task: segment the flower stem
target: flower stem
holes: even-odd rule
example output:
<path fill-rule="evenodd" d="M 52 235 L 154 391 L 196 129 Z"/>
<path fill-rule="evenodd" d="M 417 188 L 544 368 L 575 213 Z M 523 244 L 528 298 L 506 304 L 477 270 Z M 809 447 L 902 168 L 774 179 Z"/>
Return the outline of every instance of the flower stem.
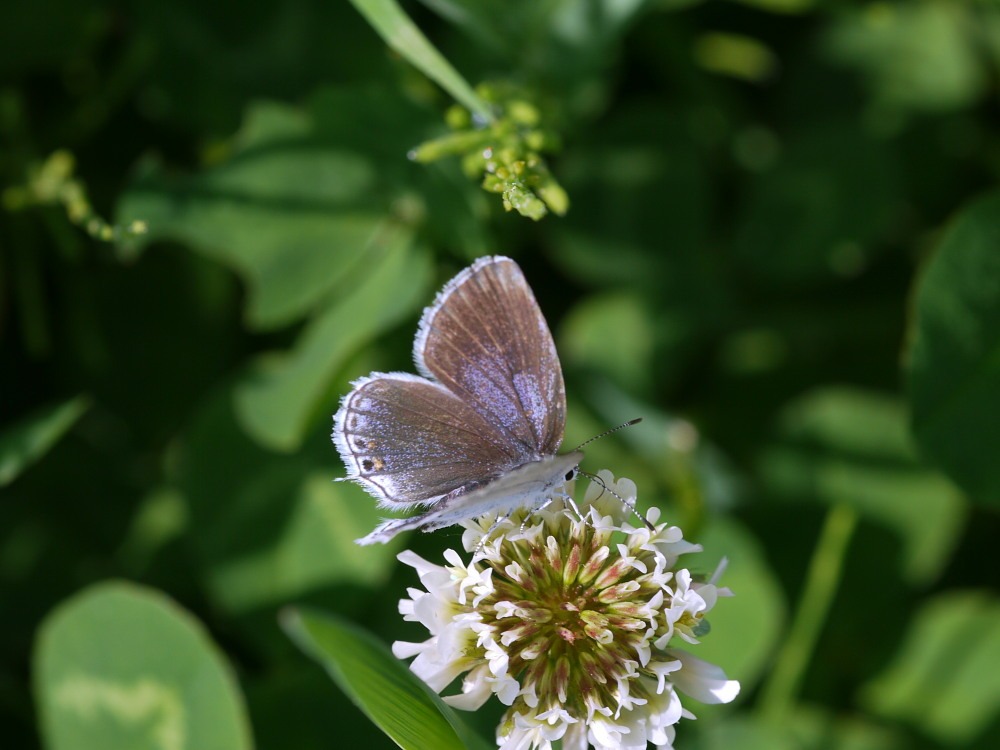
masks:
<path fill-rule="evenodd" d="M 841 579 L 845 555 L 857 521 L 857 514 L 853 509 L 842 503 L 831 507 L 826 517 L 815 552 L 808 568 L 805 590 L 800 600 L 790 631 L 769 678 L 763 687 L 759 713 L 767 722 L 780 725 L 788 716 L 800 687 L 802 680 Z"/>

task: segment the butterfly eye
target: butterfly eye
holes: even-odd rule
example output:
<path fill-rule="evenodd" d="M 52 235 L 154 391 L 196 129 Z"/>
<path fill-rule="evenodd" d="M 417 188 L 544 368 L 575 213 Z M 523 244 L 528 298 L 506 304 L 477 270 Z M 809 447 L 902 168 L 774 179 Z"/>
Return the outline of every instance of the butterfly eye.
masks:
<path fill-rule="evenodd" d="M 566 482 L 573 480 L 576 474 L 576 470 L 571 470 L 569 471 L 568 471 L 564 478 Z"/>

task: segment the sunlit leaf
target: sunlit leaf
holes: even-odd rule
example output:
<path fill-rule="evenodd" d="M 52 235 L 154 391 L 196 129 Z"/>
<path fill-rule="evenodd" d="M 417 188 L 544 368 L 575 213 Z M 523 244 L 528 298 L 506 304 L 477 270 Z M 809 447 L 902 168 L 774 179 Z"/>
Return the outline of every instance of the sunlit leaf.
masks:
<path fill-rule="evenodd" d="M 738 716 L 712 722 L 699 723 L 699 732 L 694 746 L 695 750 L 729 750 L 736 748 L 743 750 L 799 750 L 799 746 L 795 741 L 787 727 L 774 727 L 748 717 Z"/>
<path fill-rule="evenodd" d="M 378 520 L 374 504 L 349 485 L 335 484 L 328 474 L 311 473 L 282 500 L 291 506 L 290 517 L 268 545 L 221 561 L 210 570 L 209 581 L 224 602 L 235 611 L 246 611 L 265 603 L 286 601 L 298 594 L 333 585 L 360 587 L 380 584 L 394 565 L 394 556 L 399 544 L 372 551 L 362 550 L 354 541 L 370 532 Z M 278 500 L 276 491 L 271 497 Z"/>
<path fill-rule="evenodd" d="M 832 711 L 822 706 L 806 704 L 798 707 L 788 720 L 786 730 L 790 736 L 795 737 L 797 748 L 815 748 L 822 747 L 828 750 L 904 750 L 912 746 L 910 737 L 897 727 L 888 726 L 862 713 L 848 714 Z"/>
<path fill-rule="evenodd" d="M 303 109 L 266 101 L 248 107 L 242 126 L 222 159 L 191 175 L 175 175 L 148 159 L 118 204 L 118 223 L 142 220 L 149 230 L 133 248 L 138 251 L 154 241 L 175 240 L 233 269 L 244 280 L 248 291 L 246 318 L 250 326 L 261 330 L 285 326 L 324 306 L 376 265 L 369 252 L 405 231 L 426 227 L 428 235 L 448 246 L 481 253 L 486 246 L 478 216 L 483 204 L 468 196 L 478 190 L 444 169 L 411 164 L 405 154 L 425 134 L 432 115 L 380 89 L 359 87 L 322 89 Z"/>
<path fill-rule="evenodd" d="M 728 676 L 741 681 L 741 692 L 748 694 L 753 688 L 772 656 L 785 623 L 786 607 L 778 582 L 758 544 L 744 527 L 733 521 L 720 519 L 714 522 L 696 539 L 706 548 L 697 563 L 701 567 L 698 572 L 710 575 L 722 557 L 728 558 L 728 566 L 719 583 L 731 589 L 736 596 L 721 599 L 709 614 L 713 634 L 691 650 L 698 657 L 723 666 Z"/>
<path fill-rule="evenodd" d="M 1000 440 L 1000 340 L 997 336 L 1000 318 L 1000 196 L 995 193 L 974 203 L 960 214 L 946 232 L 917 285 L 915 310 L 911 322 L 908 370 L 913 432 L 923 450 L 968 492 L 971 501 L 1000 507 L 1000 474 L 997 470 L 996 450 Z"/>
<path fill-rule="evenodd" d="M 948 746 L 964 745 L 976 737 L 1000 715 L 1000 674 L 995 667 L 1000 661 L 1000 601 L 988 592 L 951 591 L 930 599 L 914 619 L 893 662 L 886 671 L 867 684 L 861 694 L 864 706 L 880 715 L 909 722 Z"/>
<path fill-rule="evenodd" d="M 91 587 L 60 606 L 47 619 L 39 632 L 34 659 L 34 683 L 47 750 L 134 750 L 147 747 L 162 750 L 249 750 L 253 744 L 240 690 L 227 663 L 200 624 L 163 594 L 131 584 L 107 583 Z"/>
<path fill-rule="evenodd" d="M 379 588 L 395 565 L 393 546 L 361 548 L 352 541 L 372 531 L 380 515 L 373 501 L 358 487 L 333 481 L 342 471 L 325 425 L 313 433 L 296 454 L 278 454 L 263 449 L 241 430 L 234 413 L 231 392 L 222 391 L 200 412 L 178 447 L 175 479 L 190 503 L 192 533 L 213 599 L 228 611 L 243 613 L 284 603 L 298 597 L 339 587 L 357 588 L 361 595 L 368 587 Z M 346 596 L 337 597 L 342 607 L 351 607 Z"/>
<path fill-rule="evenodd" d="M 895 399 L 866 391 L 843 388 L 830 388 L 812 392 L 791 403 L 779 418 L 779 439 L 762 452 L 761 469 L 768 491 L 792 501 L 815 500 L 830 504 L 847 503 L 870 520 L 888 526 L 903 537 L 903 570 L 912 581 L 929 581 L 937 576 L 950 555 L 963 528 L 966 511 L 962 494 L 942 476 L 918 463 L 906 427 L 907 416 L 902 404 Z"/>
<path fill-rule="evenodd" d="M 250 111 L 237 153 L 229 160 L 193 176 L 173 177 L 149 163 L 119 204 L 118 220 L 124 224 L 140 218 L 150 227 L 143 244 L 160 239 L 177 239 L 233 268 L 245 278 L 249 288 L 248 322 L 258 327 L 276 327 L 299 317 L 337 286 L 359 264 L 363 249 L 383 225 L 384 211 L 372 200 L 375 183 L 375 166 L 366 155 L 318 142 L 305 115 L 291 111 L 274 112 L 278 105 L 261 105 Z"/>
<path fill-rule="evenodd" d="M 563 361 L 566 366 L 586 367 L 604 371 L 629 390 L 644 390 L 652 377 L 652 355 L 656 337 L 660 332 L 653 330 L 650 312 L 639 295 L 631 292 L 619 292 L 588 297 L 572 311 L 561 327 L 559 339 Z"/>
<path fill-rule="evenodd" d="M 247 432 L 263 445 L 279 450 L 292 450 L 298 447 L 311 422 L 318 401 L 325 392 L 332 376 L 355 349 L 417 309 L 426 301 L 432 268 L 426 253 L 411 248 L 412 232 L 405 227 L 386 224 L 363 251 L 361 267 L 347 281 L 347 288 L 331 300 L 306 327 L 291 351 L 286 354 L 273 354 L 262 358 L 238 386 L 235 394 L 237 413 Z"/>
<path fill-rule="evenodd" d="M 720 721 L 702 724 L 695 750 L 799 750 L 817 748 L 828 750 L 902 750 L 909 747 L 908 738 L 892 728 L 875 723 L 864 716 L 830 712 L 821 706 L 801 705 L 779 726 L 757 718 L 745 716 L 727 717 Z"/>
<path fill-rule="evenodd" d="M 986 73 L 976 45 L 976 20 L 968 4 L 923 1 L 902 4 L 872 3 L 839 15 L 839 22 L 832 26 L 827 35 L 827 45 L 831 58 L 862 73 L 877 102 L 884 106 L 910 110 L 945 110 L 970 105 L 985 91 Z"/>

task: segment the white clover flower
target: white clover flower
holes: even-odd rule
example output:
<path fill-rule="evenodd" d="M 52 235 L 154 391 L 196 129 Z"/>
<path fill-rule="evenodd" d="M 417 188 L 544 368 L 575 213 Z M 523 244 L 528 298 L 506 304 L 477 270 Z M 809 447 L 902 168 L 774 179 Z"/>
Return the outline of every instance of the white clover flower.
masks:
<path fill-rule="evenodd" d="M 433 565 L 408 550 L 398 558 L 416 569 L 426 591 L 411 588 L 399 608 L 405 619 L 420 622 L 431 634 L 423 643 L 396 642 L 392 649 L 398 658 L 414 658 L 409 668 L 438 693 L 463 674 L 461 694 L 443 697 L 453 707 L 475 711 L 493 694 L 508 708 L 496 733 L 501 750 L 550 749 L 557 739 L 567 750 L 645 748 L 648 743 L 672 749 L 677 721 L 695 717 L 682 706 L 679 692 L 704 703 L 726 703 L 738 696 L 739 682 L 727 679 L 722 669 L 671 646 L 677 642 L 695 645 L 708 628 L 704 618 L 720 597 L 732 594 L 715 584 L 724 566 L 707 582 L 698 582 L 687 569 L 676 567 L 680 556 L 702 549 L 684 540 L 680 529 L 657 523 L 660 511 L 653 507 L 646 516 L 656 530 L 632 526 L 620 500 L 596 484 L 589 487 L 582 509 L 585 519 L 558 500 L 537 511 L 517 513 L 496 525 L 489 518 L 467 523 L 462 543 L 473 558 L 467 565 L 455 550 L 445 552 L 446 566 Z M 621 497 L 634 503 L 635 484 L 602 471 L 601 479 Z"/>

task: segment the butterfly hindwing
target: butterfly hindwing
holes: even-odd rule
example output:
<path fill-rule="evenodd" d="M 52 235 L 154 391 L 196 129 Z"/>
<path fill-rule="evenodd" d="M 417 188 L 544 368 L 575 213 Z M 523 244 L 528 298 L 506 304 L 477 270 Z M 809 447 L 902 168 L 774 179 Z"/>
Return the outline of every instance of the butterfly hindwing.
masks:
<path fill-rule="evenodd" d="M 333 438 L 348 470 L 348 478 L 361 484 L 383 504 L 398 507 L 430 502 L 453 491 L 467 489 L 487 483 L 518 463 L 518 457 L 503 435 L 486 422 L 479 413 L 441 385 L 420 377 L 403 373 L 376 374 L 355 383 L 355 388 L 344 399 L 335 419 Z"/>

